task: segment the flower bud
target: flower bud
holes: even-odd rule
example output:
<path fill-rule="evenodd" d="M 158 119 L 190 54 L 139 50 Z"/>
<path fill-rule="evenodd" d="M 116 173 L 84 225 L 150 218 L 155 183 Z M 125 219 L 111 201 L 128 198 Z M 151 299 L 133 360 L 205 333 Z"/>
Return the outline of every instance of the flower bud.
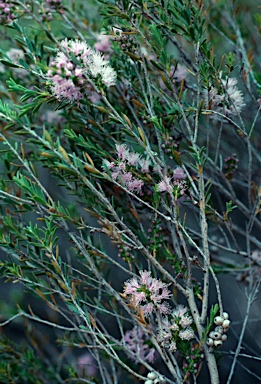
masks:
<path fill-rule="evenodd" d="M 221 316 L 216 316 L 214 319 L 214 323 L 217 325 L 222 325 L 224 320 Z"/>
<path fill-rule="evenodd" d="M 149 379 L 150 380 L 146 380 L 144 384 L 153 384 L 154 382 L 153 381 Z"/>
<path fill-rule="evenodd" d="M 156 379 L 157 375 L 153 372 L 149 372 L 147 376 L 149 380 L 150 379 Z"/>
<path fill-rule="evenodd" d="M 223 344 L 222 340 L 214 340 L 214 346 L 217 347 L 221 346 Z"/>
<path fill-rule="evenodd" d="M 223 321 L 222 327 L 225 328 L 229 328 L 230 324 L 230 320 L 227 320 L 227 319 Z"/>

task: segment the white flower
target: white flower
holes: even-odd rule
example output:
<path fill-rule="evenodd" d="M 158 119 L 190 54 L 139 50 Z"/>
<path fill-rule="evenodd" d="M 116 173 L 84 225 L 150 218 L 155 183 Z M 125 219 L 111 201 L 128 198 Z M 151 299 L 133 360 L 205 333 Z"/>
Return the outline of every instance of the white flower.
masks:
<path fill-rule="evenodd" d="M 102 80 L 102 81 L 107 87 L 115 85 L 117 76 L 115 70 L 110 66 L 108 61 L 103 57 L 101 53 L 94 53 L 92 56 L 92 61 L 89 67 L 90 74 L 95 78 L 99 75 L 101 76 Z"/>
<path fill-rule="evenodd" d="M 179 334 L 180 338 L 183 340 L 190 340 L 194 338 L 194 334 L 193 330 L 189 327 L 185 329 L 180 331 Z"/>
<path fill-rule="evenodd" d="M 204 101 L 206 108 L 209 108 L 225 116 L 229 117 L 240 114 L 242 110 L 245 105 L 243 94 L 237 87 L 237 78 L 230 78 L 226 77 L 225 79 L 220 79 L 220 89 L 213 85 L 207 91 L 206 88 L 203 92 Z M 211 117 L 216 120 L 220 120 L 221 118 L 219 114 L 215 114 Z"/>

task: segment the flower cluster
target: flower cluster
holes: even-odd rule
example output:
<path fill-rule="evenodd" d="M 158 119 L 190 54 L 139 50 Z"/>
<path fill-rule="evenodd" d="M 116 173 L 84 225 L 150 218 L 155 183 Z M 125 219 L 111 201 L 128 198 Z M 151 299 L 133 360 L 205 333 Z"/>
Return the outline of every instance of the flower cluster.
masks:
<path fill-rule="evenodd" d="M 62 10 L 63 8 L 62 4 L 62 0 L 46 0 L 47 5 L 51 8 L 49 9 L 53 9 L 59 11 L 57 10 Z"/>
<path fill-rule="evenodd" d="M 166 176 L 158 183 L 156 187 L 158 192 L 166 192 L 171 193 L 174 195 L 175 199 L 176 200 L 185 194 L 185 193 L 188 188 L 188 186 L 186 180 L 186 175 L 184 171 L 181 167 L 177 167 L 173 172 L 173 176 Z"/>
<path fill-rule="evenodd" d="M 217 316 L 214 318 L 214 322 L 216 326 L 215 330 L 209 333 L 209 336 L 206 342 L 206 344 L 210 347 L 217 347 L 222 346 L 223 342 L 227 340 L 227 336 L 225 333 L 229 330 L 230 322 L 228 313 L 224 312 L 223 312 L 222 316 Z"/>
<path fill-rule="evenodd" d="M 225 161 L 224 167 L 224 171 L 225 175 L 228 180 L 232 180 L 234 174 L 238 167 L 238 165 L 237 165 L 239 161 L 235 153 L 230 156 L 226 158 L 225 157 L 224 163 Z"/>
<path fill-rule="evenodd" d="M 192 374 L 196 374 L 201 364 L 200 365 L 201 362 L 204 358 L 204 348 L 199 346 L 199 344 L 194 344 L 191 348 L 189 352 L 185 357 L 183 361 L 182 368 L 183 370 L 186 374 L 184 380 L 185 383 L 185 378 L 187 378 Z"/>
<path fill-rule="evenodd" d="M 225 116 L 229 117 L 240 114 L 242 110 L 245 105 L 244 101 L 243 94 L 236 85 L 238 79 L 225 77 L 225 79 L 220 79 L 220 89 L 215 86 L 211 86 L 208 90 L 204 90 L 203 95 L 206 108 L 211 109 Z M 216 120 L 220 120 L 223 118 L 217 114 L 212 117 Z"/>
<path fill-rule="evenodd" d="M 130 151 L 125 144 L 117 144 L 116 147 L 118 157 L 118 161 L 112 162 L 104 160 L 104 168 L 106 167 L 110 169 L 113 180 L 116 180 L 123 185 L 130 191 L 140 193 L 144 183 L 143 179 L 138 179 L 134 174 L 139 169 L 141 173 L 147 173 L 149 169 L 150 163 L 149 159 L 142 159 L 139 153 Z"/>
<path fill-rule="evenodd" d="M 0 0 L 0 24 L 8 24 L 12 22 L 15 18 L 15 14 L 14 13 L 16 8 L 12 1 L 11 2 L 7 0 Z"/>
<path fill-rule="evenodd" d="M 145 316 L 147 316 L 154 312 L 158 311 L 163 314 L 168 314 L 170 310 L 168 303 L 162 300 L 169 299 L 171 294 L 167 287 L 167 284 L 163 283 L 161 280 L 151 277 L 151 271 L 140 271 L 140 277 L 135 277 L 126 282 L 124 289 L 124 294 L 128 296 L 130 301 L 136 308 L 140 307 L 143 312 Z"/>
<path fill-rule="evenodd" d="M 124 337 L 124 341 L 126 344 L 129 350 L 134 353 L 136 357 L 138 357 L 143 360 L 151 363 L 154 361 L 156 352 L 155 348 L 152 348 L 149 344 L 149 339 L 147 335 L 142 331 L 140 327 L 134 327 L 133 329 L 126 332 Z M 138 364 L 139 360 L 132 355 L 131 356 Z"/>
<path fill-rule="evenodd" d="M 177 349 L 177 341 L 182 340 L 192 340 L 194 337 L 194 333 L 191 327 L 193 321 L 192 317 L 188 313 L 188 308 L 182 305 L 178 305 L 174 311 L 173 311 L 169 317 L 164 318 L 158 328 L 158 334 L 157 338 L 163 347 L 168 348 L 171 352 L 175 352 Z"/>
<path fill-rule="evenodd" d="M 121 49 L 124 53 L 126 51 L 135 54 L 137 53 L 137 44 L 135 40 L 131 35 L 122 33 L 116 32 L 116 37 L 113 39 L 118 42 Z"/>
<path fill-rule="evenodd" d="M 91 82 L 95 83 L 98 89 L 109 87 L 115 85 L 116 81 L 116 73 L 113 68 L 111 68 L 108 61 L 104 59 L 102 55 L 92 50 L 84 41 L 76 40 L 69 40 L 65 39 L 60 43 L 64 50 L 58 52 L 46 76 L 50 83 L 52 94 L 59 100 L 67 100 L 71 102 L 76 102 L 85 97 L 89 98 L 92 102 L 96 102 L 99 100 L 99 96 Z"/>
<path fill-rule="evenodd" d="M 160 375 L 157 372 L 157 374 L 154 372 L 149 372 L 147 376 L 148 380 L 146 380 L 144 384 L 165 384 L 166 382 L 164 378 Z"/>
<path fill-rule="evenodd" d="M 158 218 L 154 218 L 150 217 L 149 220 L 150 222 L 148 230 L 148 234 L 147 238 L 148 242 L 148 248 L 151 252 L 155 252 L 159 250 L 162 246 L 163 242 L 163 236 L 162 234 L 163 228 L 161 224 L 161 220 Z"/>
<path fill-rule="evenodd" d="M 179 144 L 180 139 L 175 139 L 174 137 L 170 136 L 169 136 L 161 146 L 161 147 L 166 155 L 168 156 L 170 160 L 173 160 L 173 155 L 176 153 L 174 152 L 178 152 Z"/>

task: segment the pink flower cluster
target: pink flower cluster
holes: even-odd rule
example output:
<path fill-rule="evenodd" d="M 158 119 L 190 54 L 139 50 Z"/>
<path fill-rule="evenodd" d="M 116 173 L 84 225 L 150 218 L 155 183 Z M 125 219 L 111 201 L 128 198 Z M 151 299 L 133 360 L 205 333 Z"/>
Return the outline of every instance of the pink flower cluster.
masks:
<path fill-rule="evenodd" d="M 16 8 L 13 2 L 11 0 L 11 2 L 7 0 L 0 0 L 0 24 L 8 24 L 12 22 L 15 18 L 14 12 Z"/>
<path fill-rule="evenodd" d="M 228 117 L 236 115 L 240 113 L 245 105 L 244 101 L 243 94 L 236 85 L 238 80 L 235 78 L 230 78 L 226 77 L 225 79 L 220 79 L 220 90 L 215 86 L 211 86 L 209 90 L 204 90 L 203 95 L 206 108 L 211 109 Z M 219 120 L 223 119 L 218 114 L 214 114 L 212 119 Z"/>
<path fill-rule="evenodd" d="M 84 41 L 76 40 L 70 40 L 64 39 L 61 44 L 65 52 L 59 50 L 46 76 L 50 83 L 52 94 L 59 100 L 67 100 L 71 102 L 76 102 L 85 97 L 96 103 L 99 99 L 99 96 L 91 84 L 90 79 L 94 82 L 99 89 L 109 87 L 115 85 L 116 81 L 116 73 L 113 68 L 111 68 L 108 61 L 104 59 L 102 55 L 92 50 Z"/>
<path fill-rule="evenodd" d="M 185 178 L 186 180 L 186 174 L 182 168 L 178 167 L 173 171 L 173 175 L 171 177 L 167 176 L 157 184 L 157 190 L 160 192 L 165 192 L 174 193 L 175 198 L 179 198 L 179 197 L 184 195 L 188 187 Z"/>
<path fill-rule="evenodd" d="M 194 338 L 194 333 L 191 327 L 190 327 L 193 321 L 192 317 L 188 313 L 188 308 L 182 305 L 178 305 L 168 318 L 164 318 L 158 328 L 158 333 L 157 338 L 160 344 L 166 348 L 170 349 L 171 352 L 175 352 L 177 348 L 176 342 L 180 340 L 190 340 Z"/>
<path fill-rule="evenodd" d="M 124 340 L 129 350 L 135 354 L 138 357 L 145 361 L 147 361 L 151 363 L 154 361 L 155 357 L 156 350 L 155 349 L 150 347 L 146 341 L 148 340 L 148 336 L 143 332 L 142 331 L 140 327 L 135 327 L 131 330 L 126 332 L 124 338 Z M 139 360 L 131 355 L 132 358 L 137 362 Z"/>
<path fill-rule="evenodd" d="M 171 292 L 167 289 L 167 284 L 158 279 L 151 277 L 151 271 L 140 271 L 140 277 L 135 277 L 126 282 L 124 289 L 124 293 L 129 296 L 130 301 L 136 308 L 140 307 L 146 317 L 154 312 L 158 311 L 162 314 L 168 314 L 170 310 L 168 303 L 162 300 L 170 299 Z"/>
<path fill-rule="evenodd" d="M 140 193 L 142 188 L 144 184 L 144 181 L 134 176 L 134 173 L 139 169 L 141 173 L 146 173 L 149 171 L 150 161 L 147 159 L 142 159 L 139 153 L 130 151 L 125 144 L 117 144 L 116 147 L 118 157 L 118 161 L 114 162 L 104 161 L 104 165 L 112 171 L 111 175 L 113 179 L 123 184 L 129 191 L 134 192 Z"/>

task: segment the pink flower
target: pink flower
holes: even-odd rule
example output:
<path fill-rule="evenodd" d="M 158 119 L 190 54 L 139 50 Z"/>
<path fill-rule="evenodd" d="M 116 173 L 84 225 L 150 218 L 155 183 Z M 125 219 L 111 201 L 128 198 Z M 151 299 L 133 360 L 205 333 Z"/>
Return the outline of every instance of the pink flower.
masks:
<path fill-rule="evenodd" d="M 67 54 L 59 50 L 54 60 L 51 64 L 51 68 L 47 72 L 46 76 L 50 83 L 51 90 L 53 94 L 58 100 L 62 100 L 66 99 L 71 102 L 77 102 L 84 97 L 86 97 L 93 102 L 98 102 L 101 98 L 93 88 L 90 82 L 92 80 L 98 88 L 109 87 L 116 84 L 116 73 L 113 68 L 111 68 L 108 61 L 104 59 L 102 55 L 93 51 L 87 44 L 85 41 L 77 40 L 70 40 L 66 39 L 61 42 L 62 47 L 66 50 Z"/>
<path fill-rule="evenodd" d="M 161 192 L 167 192 L 171 193 L 173 190 L 173 185 L 171 185 L 171 179 L 170 177 L 166 177 L 158 183 L 157 188 L 158 186 L 158 191 Z"/>
<path fill-rule="evenodd" d="M 149 166 L 151 165 L 151 161 L 148 159 L 144 160 L 146 159 L 140 159 L 139 162 L 139 164 L 141 168 L 141 172 L 146 173 L 150 172 L 149 171 Z"/>
<path fill-rule="evenodd" d="M 145 181 L 141 180 L 135 178 L 131 178 L 133 179 L 126 183 L 126 185 L 127 189 L 132 192 L 136 192 L 140 193 L 142 188 L 144 184 L 144 182 Z"/>
<path fill-rule="evenodd" d="M 172 315 L 174 318 L 180 318 L 185 315 L 188 311 L 188 308 L 182 305 L 179 305 L 173 310 Z"/>
<path fill-rule="evenodd" d="M 182 316 L 179 322 L 182 327 L 182 328 L 186 328 L 190 326 L 191 325 L 193 321 L 192 317 L 188 316 L 184 315 L 186 316 Z"/>
<path fill-rule="evenodd" d="M 188 73 L 186 69 L 186 68 L 179 64 L 176 65 L 178 66 L 172 66 L 170 67 L 169 76 L 172 81 L 175 82 L 181 83 L 182 79 L 186 79 Z M 167 88 L 161 78 L 160 77 L 159 84 L 160 82 L 160 86 L 163 91 L 167 91 Z"/>
<path fill-rule="evenodd" d="M 124 292 L 126 295 L 130 295 L 130 300 L 136 307 L 140 305 L 141 308 L 146 316 L 157 310 L 163 314 L 169 313 L 169 307 L 167 303 L 161 301 L 170 298 L 171 293 L 167 288 L 167 284 L 163 283 L 161 280 L 151 277 L 151 271 L 140 271 L 140 277 L 138 278 L 135 277 L 125 283 Z"/>
<path fill-rule="evenodd" d="M 178 167 L 175 169 L 174 170 L 173 174 L 174 180 L 182 180 L 186 178 L 187 176 L 183 169 L 180 167 Z"/>
<path fill-rule="evenodd" d="M 126 145 L 124 144 L 116 144 L 116 149 L 118 154 L 118 158 L 124 160 L 126 160 L 129 154 L 129 150 L 128 150 Z"/>
<path fill-rule="evenodd" d="M 83 374 L 84 373 L 90 376 L 95 376 L 97 372 L 97 366 L 93 357 L 90 352 L 86 352 L 86 353 L 80 356 L 77 360 L 77 366 L 79 375 L 82 376 Z"/>
<path fill-rule="evenodd" d="M 140 327 L 136 327 L 131 330 L 126 332 L 125 337 L 124 335 L 124 340 L 129 350 L 142 359 L 142 360 L 147 361 L 151 363 L 154 361 L 155 357 L 156 350 L 154 348 L 150 348 L 148 344 L 145 342 L 148 340 L 148 336 L 143 332 L 142 331 Z M 133 359 L 138 363 L 138 359 L 131 355 L 132 360 Z"/>
<path fill-rule="evenodd" d="M 190 340 L 194 338 L 195 337 L 194 334 L 193 330 L 190 327 L 180 331 L 179 333 L 179 337 L 183 340 Z"/>
<path fill-rule="evenodd" d="M 104 162 L 104 168 L 108 167 L 108 163 L 110 164 L 109 168 L 114 169 L 111 175 L 113 179 L 124 185 L 127 189 L 131 192 L 141 193 L 142 188 L 144 184 L 144 181 L 138 178 L 134 173 L 133 167 L 137 168 L 140 160 L 140 156 L 138 153 L 130 151 L 125 144 L 116 144 L 117 155 L 119 160 L 117 162 L 111 163 L 107 161 Z"/>

